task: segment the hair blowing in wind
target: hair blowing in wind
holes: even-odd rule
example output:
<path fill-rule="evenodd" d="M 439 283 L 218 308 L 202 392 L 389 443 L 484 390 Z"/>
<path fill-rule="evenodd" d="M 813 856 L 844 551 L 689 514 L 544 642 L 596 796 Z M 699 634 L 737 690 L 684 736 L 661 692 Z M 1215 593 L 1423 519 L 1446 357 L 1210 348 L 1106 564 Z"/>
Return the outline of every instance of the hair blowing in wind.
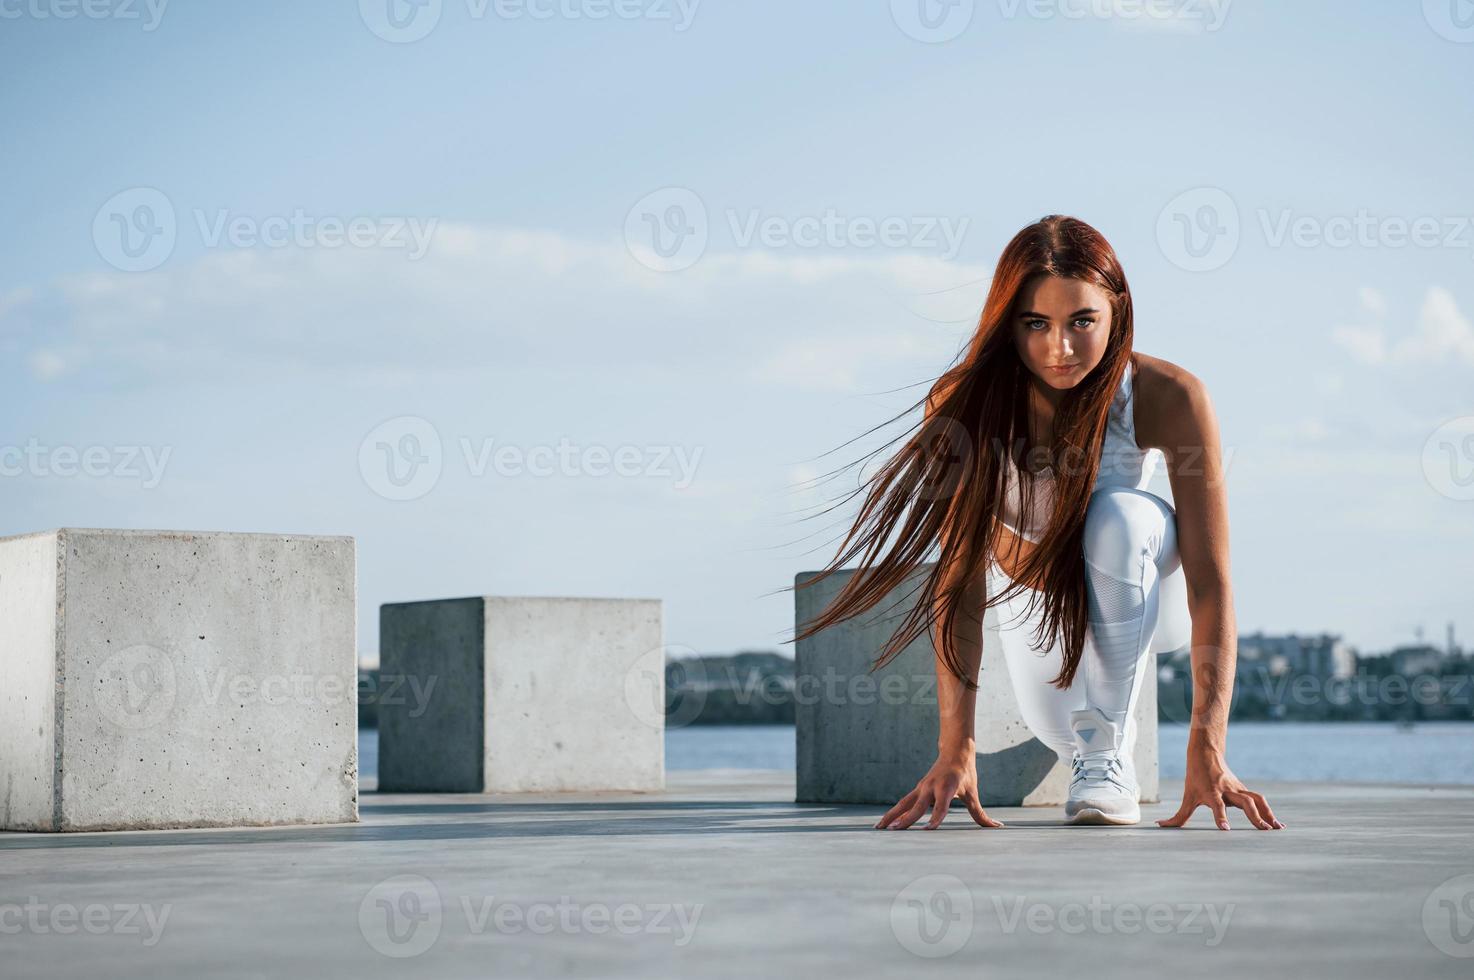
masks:
<path fill-rule="evenodd" d="M 1074 217 L 1051 215 L 1022 229 L 1006 246 L 994 272 L 976 332 L 925 398 L 895 418 L 921 407 L 924 415 L 892 457 L 834 506 L 864 494 L 860 510 L 829 565 L 793 588 L 811 587 L 854 561 L 855 569 L 831 603 L 794 633 L 795 642 L 871 610 L 905 582 L 914 585 L 893 603 L 910 607 L 871 667 L 882 667 L 935 624 L 937 652 L 945 666 L 973 691 L 979 686 L 963 671 L 953 638 L 959 615 L 978 616 L 1003 597 L 988 595 L 981 610 L 964 609 L 960 600 L 969 582 L 982 575 L 1001 538 L 997 520 L 1006 487 L 1005 453 L 1019 467 L 1026 514 L 1033 508 L 1034 481 L 1024 458 L 1047 461 L 1054 474 L 1054 503 L 1041 539 L 1018 569 L 1008 597 L 1034 583 L 1045 610 L 1033 645 L 1040 648 L 1047 636 L 1062 635 L 1063 662 L 1053 685 L 1069 688 L 1080 662 L 1088 624 L 1083 539 L 1086 512 L 1097 476 L 1111 403 L 1132 355 L 1133 317 L 1130 290 L 1114 250 L 1098 231 Z M 1030 424 L 1031 386 L 1037 381 L 1019 356 L 1013 331 L 1021 293 L 1038 275 L 1085 280 L 1111 295 L 1111 321 L 1105 353 L 1098 365 L 1064 395 L 1055 414 L 1052 443 L 1036 446 Z"/>

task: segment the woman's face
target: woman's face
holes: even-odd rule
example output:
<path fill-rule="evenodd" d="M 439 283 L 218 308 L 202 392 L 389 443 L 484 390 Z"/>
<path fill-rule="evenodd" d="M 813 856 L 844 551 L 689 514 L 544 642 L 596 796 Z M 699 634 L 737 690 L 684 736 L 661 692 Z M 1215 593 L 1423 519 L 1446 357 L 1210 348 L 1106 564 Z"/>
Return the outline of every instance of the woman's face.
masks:
<path fill-rule="evenodd" d="M 1082 280 L 1039 275 L 1021 291 L 1013 329 L 1016 345 L 1021 358 L 1030 371 L 1047 385 L 1060 390 L 1072 388 L 1099 364 L 1104 355 L 1112 323 L 1110 294 L 1097 286 Z"/>

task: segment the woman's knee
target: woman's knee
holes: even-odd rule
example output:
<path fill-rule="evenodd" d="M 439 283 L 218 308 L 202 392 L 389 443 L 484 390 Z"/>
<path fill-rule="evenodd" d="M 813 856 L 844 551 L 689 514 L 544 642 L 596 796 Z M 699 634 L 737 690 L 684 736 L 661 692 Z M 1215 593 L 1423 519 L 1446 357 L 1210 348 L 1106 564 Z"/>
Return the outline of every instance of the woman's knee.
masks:
<path fill-rule="evenodd" d="M 1160 564 L 1175 548 L 1175 514 L 1166 502 L 1148 491 L 1125 487 L 1110 487 L 1095 492 L 1088 505 L 1084 528 L 1083 547 L 1086 559 L 1093 567 L 1130 581 L 1139 573 L 1141 556 L 1148 555 Z"/>

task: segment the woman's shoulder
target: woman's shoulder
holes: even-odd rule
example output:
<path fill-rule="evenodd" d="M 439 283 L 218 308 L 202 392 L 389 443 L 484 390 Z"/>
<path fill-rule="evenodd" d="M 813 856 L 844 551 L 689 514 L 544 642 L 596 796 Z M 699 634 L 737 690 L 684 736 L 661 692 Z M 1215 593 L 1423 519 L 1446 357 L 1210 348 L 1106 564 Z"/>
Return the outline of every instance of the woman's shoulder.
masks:
<path fill-rule="evenodd" d="M 1137 442 L 1142 448 L 1163 448 L 1180 440 L 1184 425 L 1190 425 L 1209 404 L 1207 389 L 1202 380 L 1178 363 L 1135 351 L 1137 369 L 1133 378 L 1134 419 Z"/>

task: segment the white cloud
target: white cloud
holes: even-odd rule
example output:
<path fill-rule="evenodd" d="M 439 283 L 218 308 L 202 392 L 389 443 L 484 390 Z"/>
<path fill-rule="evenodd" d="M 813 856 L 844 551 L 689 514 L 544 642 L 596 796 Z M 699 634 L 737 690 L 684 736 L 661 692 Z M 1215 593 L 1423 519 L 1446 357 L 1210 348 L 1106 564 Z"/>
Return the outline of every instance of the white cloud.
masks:
<path fill-rule="evenodd" d="M 37 350 L 30 356 L 28 364 L 32 375 L 35 379 L 42 381 L 51 381 L 63 375 L 68 369 L 68 362 L 60 353 L 50 350 Z"/>
<path fill-rule="evenodd" d="M 1420 311 L 1415 335 L 1400 340 L 1393 349 L 1392 358 L 1395 362 L 1416 364 L 1440 361 L 1450 357 L 1474 366 L 1474 327 L 1458 308 L 1457 302 L 1450 291 L 1441 287 L 1429 288 Z"/>
<path fill-rule="evenodd" d="M 149 372 L 218 368 L 232 373 L 290 367 L 391 375 L 443 367 L 580 364 L 710 370 L 797 386 L 854 389 L 873 372 L 889 381 L 899 358 L 918 357 L 918 365 L 938 373 L 972 327 L 985 295 L 986 270 L 915 254 L 815 255 L 765 251 L 712 252 L 682 272 L 660 273 L 638 264 L 621 241 L 579 241 L 552 232 L 441 224 L 425 258 L 410 262 L 401 251 L 347 249 L 219 250 L 145 274 L 110 273 L 69 276 L 43 289 L 13 292 L 0 301 L 0 330 L 19 341 L 39 374 L 92 369 Z M 45 343 L 37 324 L 45 307 Z"/>
<path fill-rule="evenodd" d="M 1326 440 L 1334 434 L 1323 418 L 1315 417 L 1304 417 L 1292 423 L 1278 423 L 1267 426 L 1266 431 L 1271 438 L 1293 444 L 1318 443 Z"/>
<path fill-rule="evenodd" d="M 1404 336 L 1389 338 L 1387 330 L 1380 326 L 1339 326 L 1332 329 L 1332 338 L 1355 359 L 1368 365 L 1417 365 L 1438 364 L 1454 360 L 1474 367 L 1474 327 L 1458 307 L 1457 301 L 1449 290 L 1437 286 L 1429 288 L 1419 312 L 1414 330 Z M 1363 307 L 1370 311 L 1385 310 L 1380 295 L 1363 287 L 1362 294 Z"/>
<path fill-rule="evenodd" d="M 1364 311 L 1375 316 L 1384 316 L 1388 310 L 1385 298 L 1381 292 L 1372 287 L 1362 286 L 1359 291 L 1359 298 Z"/>
<path fill-rule="evenodd" d="M 1338 326 L 1332 329 L 1332 339 L 1345 349 L 1354 359 L 1367 364 L 1382 364 L 1386 359 L 1386 345 L 1382 330 L 1377 327 Z"/>
<path fill-rule="evenodd" d="M 763 382 L 819 391 L 856 392 L 860 390 L 866 369 L 871 365 L 907 359 L 943 366 L 954 352 L 953 345 L 938 335 L 924 337 L 899 331 L 892 335 L 853 338 L 842 336 L 785 342 L 753 372 L 754 379 Z"/>
<path fill-rule="evenodd" d="M 1179 3 L 1170 7 L 1159 3 L 1143 3 L 1139 0 L 1106 0 L 1084 8 L 1093 11 L 1099 9 L 1114 27 L 1129 30 L 1181 34 L 1196 34 L 1219 30 L 1227 17 L 1231 0 L 1219 0 L 1207 3 Z"/>

